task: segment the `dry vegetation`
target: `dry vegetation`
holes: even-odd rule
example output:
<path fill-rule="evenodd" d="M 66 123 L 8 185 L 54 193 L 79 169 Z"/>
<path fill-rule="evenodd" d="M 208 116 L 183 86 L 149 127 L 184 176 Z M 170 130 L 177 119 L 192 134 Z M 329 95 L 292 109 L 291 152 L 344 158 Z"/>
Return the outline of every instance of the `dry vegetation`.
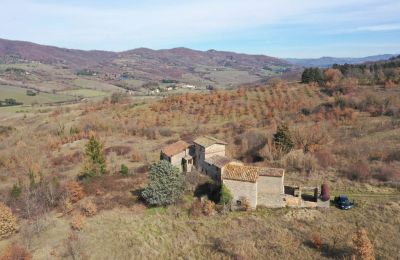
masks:
<path fill-rule="evenodd" d="M 125 99 L 118 102 L 104 101 L 59 107 L 45 113 L 5 114 L 0 117 L 0 198 L 12 211 L 21 226 L 19 232 L 0 242 L 0 251 L 22 254 L 38 259 L 57 257 L 74 259 L 185 258 L 216 258 L 257 259 L 296 258 L 301 259 L 348 258 L 357 253 L 351 240 L 358 226 L 366 228 L 377 259 L 394 259 L 398 257 L 400 200 L 399 196 L 400 166 L 400 87 L 353 86 L 347 94 L 329 95 L 314 84 L 304 85 L 277 81 L 268 86 L 258 86 L 234 90 L 172 96 L 157 100 L 142 101 Z M 282 209 L 278 210 L 260 209 L 254 212 L 219 213 L 218 208 L 210 201 L 193 200 L 194 185 L 202 180 L 186 178 L 188 190 L 184 200 L 168 208 L 147 208 L 138 198 L 141 189 L 146 186 L 149 165 L 158 160 L 160 147 L 179 139 L 189 140 L 200 134 L 210 134 L 227 141 L 229 155 L 253 164 L 285 167 L 288 171 L 286 177 L 287 183 L 319 185 L 323 182 L 329 183 L 332 196 L 345 192 L 356 199 L 357 208 L 345 212 L 332 208 L 327 211 Z M 82 180 L 76 179 L 82 172 L 86 142 L 91 135 L 96 135 L 104 145 L 104 151 L 107 167 L 105 175 Z M 287 154 L 274 144 L 273 136 L 279 125 L 284 123 L 289 126 L 294 146 L 293 150 Z M 119 172 L 123 163 L 128 169 L 128 174 L 123 175 Z M 13 249 L 9 246 L 16 241 L 22 246 Z"/>

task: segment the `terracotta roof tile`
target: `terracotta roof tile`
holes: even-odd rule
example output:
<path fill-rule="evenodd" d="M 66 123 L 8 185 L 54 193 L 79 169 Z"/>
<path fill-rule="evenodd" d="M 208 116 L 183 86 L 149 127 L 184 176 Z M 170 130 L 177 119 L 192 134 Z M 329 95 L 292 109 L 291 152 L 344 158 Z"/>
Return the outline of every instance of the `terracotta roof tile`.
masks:
<path fill-rule="evenodd" d="M 172 156 L 177 154 L 187 149 L 187 148 L 191 145 L 181 140 L 164 147 L 162 150 L 163 153 L 168 156 Z"/>
<path fill-rule="evenodd" d="M 225 166 L 225 167 L 222 178 L 224 179 L 251 182 L 255 182 L 257 181 L 259 168 L 257 167 L 249 166 L 237 165 L 233 164 L 229 164 Z"/>
<path fill-rule="evenodd" d="M 284 173 L 284 169 L 272 168 L 260 167 L 240 165 L 233 164 L 229 164 L 225 166 L 225 169 L 222 178 L 225 179 L 243 181 L 252 182 L 256 182 L 259 176 L 261 176 L 282 177 Z"/>

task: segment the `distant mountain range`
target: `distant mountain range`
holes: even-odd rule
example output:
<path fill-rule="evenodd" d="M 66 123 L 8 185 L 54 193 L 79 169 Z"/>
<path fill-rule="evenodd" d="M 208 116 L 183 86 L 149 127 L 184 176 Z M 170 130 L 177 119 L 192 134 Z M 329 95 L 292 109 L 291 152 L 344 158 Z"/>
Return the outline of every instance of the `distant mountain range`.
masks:
<path fill-rule="evenodd" d="M 0 39 L 0 63 L 7 64 L 27 63 L 34 62 L 68 70 L 73 74 L 83 70 L 85 75 L 88 71 L 103 81 L 114 84 L 121 80 L 121 74 L 125 85 L 133 87 L 151 81 L 171 80 L 205 86 L 210 85 L 227 87 L 245 83 L 254 82 L 284 73 L 297 67 L 284 60 L 264 55 L 249 55 L 215 50 L 201 51 L 184 48 L 179 48 L 160 50 L 155 50 L 144 48 L 135 49 L 122 52 L 98 51 L 87 51 L 46 46 L 28 42 Z"/>
<path fill-rule="evenodd" d="M 285 60 L 295 65 L 306 67 L 322 67 L 324 68 L 332 66 L 334 64 L 358 64 L 366 62 L 371 62 L 383 60 L 387 60 L 392 57 L 397 55 L 393 54 L 384 54 L 382 55 L 377 55 L 358 58 L 348 58 L 328 57 L 324 57 L 312 59 L 313 58 L 307 59 L 287 58 Z"/>

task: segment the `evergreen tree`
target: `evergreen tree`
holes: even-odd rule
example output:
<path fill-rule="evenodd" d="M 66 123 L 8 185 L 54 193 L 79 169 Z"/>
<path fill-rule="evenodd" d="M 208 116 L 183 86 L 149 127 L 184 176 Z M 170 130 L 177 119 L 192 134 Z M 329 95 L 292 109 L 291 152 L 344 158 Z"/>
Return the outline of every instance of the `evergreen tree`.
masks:
<path fill-rule="evenodd" d="M 274 138 L 273 138 L 275 145 L 277 145 L 282 151 L 286 153 L 290 152 L 290 150 L 292 150 L 294 146 L 294 143 L 291 136 L 288 126 L 285 124 L 278 126 L 277 132 L 274 134 Z"/>
<path fill-rule="evenodd" d="M 178 168 L 174 166 L 167 161 L 163 160 L 151 166 L 149 179 L 150 179 L 149 185 L 143 190 L 141 195 L 148 204 L 157 206 L 161 206 L 171 204 L 175 202 L 180 199 L 183 194 L 184 188 L 184 179 Z"/>
<path fill-rule="evenodd" d="M 322 84 L 323 84 L 324 79 L 323 72 L 318 68 L 306 68 L 303 72 L 301 82 L 304 83 L 308 84 L 309 83 L 315 82 L 321 85 Z"/>
<path fill-rule="evenodd" d="M 85 155 L 86 155 L 86 159 L 83 166 L 83 173 L 85 177 L 91 177 L 103 174 L 106 172 L 106 163 L 105 158 L 103 154 L 103 144 L 93 135 L 92 135 L 89 140 L 89 141 L 86 146 Z"/>

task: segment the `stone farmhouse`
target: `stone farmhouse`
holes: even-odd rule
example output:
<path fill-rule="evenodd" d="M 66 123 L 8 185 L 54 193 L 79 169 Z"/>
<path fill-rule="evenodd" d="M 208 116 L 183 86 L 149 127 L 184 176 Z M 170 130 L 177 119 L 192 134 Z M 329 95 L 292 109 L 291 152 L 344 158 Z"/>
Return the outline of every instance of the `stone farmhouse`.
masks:
<path fill-rule="evenodd" d="M 194 166 L 199 171 L 207 175 L 217 182 L 225 185 L 231 192 L 233 197 L 232 204 L 232 208 L 240 208 L 244 202 L 248 203 L 251 208 L 255 208 L 259 205 L 270 207 L 285 207 L 284 169 L 248 166 L 241 162 L 230 158 L 226 156 L 225 150 L 227 143 L 210 136 L 203 136 L 194 140 L 192 145 L 182 141 L 178 141 L 163 148 L 161 152 L 160 159 L 165 160 L 176 166 L 183 172 L 191 172 Z"/>
<path fill-rule="evenodd" d="M 190 154 L 190 149 L 191 145 L 185 142 L 180 140 L 165 147 L 161 150 L 160 159 L 161 160 L 165 160 L 169 162 L 173 165 L 180 169 L 181 172 L 191 172 L 193 164 L 193 158 Z"/>

